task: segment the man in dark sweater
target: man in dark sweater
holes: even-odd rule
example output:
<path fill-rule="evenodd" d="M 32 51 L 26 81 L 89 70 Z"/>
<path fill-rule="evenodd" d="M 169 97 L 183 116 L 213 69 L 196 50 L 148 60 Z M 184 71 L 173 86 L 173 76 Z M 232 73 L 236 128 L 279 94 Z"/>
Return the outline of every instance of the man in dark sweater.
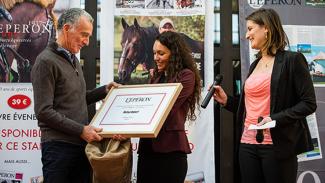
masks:
<path fill-rule="evenodd" d="M 111 87 L 119 86 L 113 82 L 105 86 L 90 91 L 86 91 L 86 86 L 81 67 L 78 60 L 75 56 L 83 46 L 88 45 L 93 28 L 93 18 L 84 10 L 78 8 L 74 8 L 66 11 L 61 15 L 58 21 L 58 39 L 50 43 L 45 50 L 41 52 L 37 58 L 32 70 L 32 82 L 34 93 L 34 107 L 41 133 L 42 158 L 44 182 L 66 183 L 71 182 L 85 183 L 90 181 L 90 166 L 84 151 L 85 146 L 87 142 L 99 141 L 103 138 L 97 134 L 102 130 L 89 125 L 87 105 L 95 102 L 104 98 Z"/>

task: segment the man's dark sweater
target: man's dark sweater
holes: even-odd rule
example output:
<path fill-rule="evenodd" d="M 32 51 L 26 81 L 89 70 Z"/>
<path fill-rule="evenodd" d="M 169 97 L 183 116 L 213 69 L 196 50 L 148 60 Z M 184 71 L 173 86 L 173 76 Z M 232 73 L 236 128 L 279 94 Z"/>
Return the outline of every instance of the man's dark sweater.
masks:
<path fill-rule="evenodd" d="M 57 51 L 58 46 L 56 42 L 51 42 L 44 51 L 43 50 L 37 58 L 32 70 L 32 82 L 34 93 L 34 107 L 39 126 L 41 130 L 41 142 L 54 141 L 61 141 L 76 144 L 84 145 L 85 141 L 80 138 L 84 126 L 89 124 L 88 116 L 87 105 L 102 99 L 106 96 L 106 90 L 104 86 L 87 93 L 85 81 L 83 75 L 82 69 L 77 59 L 74 60 L 74 64 L 61 52 Z"/>

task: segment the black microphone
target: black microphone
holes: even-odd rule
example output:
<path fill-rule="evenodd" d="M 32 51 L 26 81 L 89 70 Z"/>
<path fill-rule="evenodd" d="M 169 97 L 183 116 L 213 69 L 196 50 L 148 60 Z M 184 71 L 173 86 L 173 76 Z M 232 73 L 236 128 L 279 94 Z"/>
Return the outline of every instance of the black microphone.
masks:
<path fill-rule="evenodd" d="M 211 98 L 215 91 L 215 88 L 212 86 L 219 85 L 220 85 L 223 79 L 223 76 L 220 74 L 218 74 L 215 78 L 215 79 L 209 91 L 203 101 L 201 105 L 202 108 L 206 108 Z"/>
<path fill-rule="evenodd" d="M 146 72 L 144 72 L 140 75 L 145 76 L 150 74 L 150 72 L 148 71 Z"/>
<path fill-rule="evenodd" d="M 10 13 L 2 6 L 0 4 L 0 18 L 5 18 L 8 22 L 12 22 L 12 17 Z"/>
<path fill-rule="evenodd" d="M 257 132 L 256 136 L 256 140 L 258 143 L 262 143 L 264 139 L 263 129 L 258 129 Z M 260 116 L 259 118 L 258 116 L 258 123 L 262 121 L 263 119 L 264 118 Z"/>

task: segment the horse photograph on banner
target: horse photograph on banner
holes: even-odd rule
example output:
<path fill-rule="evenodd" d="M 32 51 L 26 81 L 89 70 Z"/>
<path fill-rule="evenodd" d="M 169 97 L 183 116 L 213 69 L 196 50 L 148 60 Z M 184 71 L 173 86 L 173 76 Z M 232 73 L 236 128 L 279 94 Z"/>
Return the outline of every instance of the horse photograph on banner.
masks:
<path fill-rule="evenodd" d="M 55 37 L 55 18 L 53 10 L 56 0 L 0 0 L 0 82 L 8 83 L 13 82 L 30 82 L 31 80 L 30 75 L 31 69 L 37 56 L 47 45 L 48 41 Z"/>
<path fill-rule="evenodd" d="M 145 8 L 145 0 L 116 0 L 116 7 L 119 8 Z"/>
<path fill-rule="evenodd" d="M 200 71 L 203 80 L 204 62 L 204 16 L 196 15 L 195 16 L 169 17 L 151 16 L 153 17 L 145 16 L 139 16 L 115 17 L 114 54 L 114 81 L 124 84 L 142 84 L 147 83 L 150 76 L 150 70 L 154 68 L 153 46 L 156 36 L 162 31 L 175 31 L 180 33 L 189 47 Z"/>

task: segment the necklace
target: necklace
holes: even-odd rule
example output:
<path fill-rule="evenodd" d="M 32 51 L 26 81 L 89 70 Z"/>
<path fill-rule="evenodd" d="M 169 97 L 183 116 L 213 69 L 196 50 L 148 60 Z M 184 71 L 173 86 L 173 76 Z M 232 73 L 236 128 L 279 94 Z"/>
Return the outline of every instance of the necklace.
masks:
<path fill-rule="evenodd" d="M 267 60 L 269 61 L 263 61 L 266 59 L 261 58 L 260 60 L 262 67 L 268 68 L 269 64 L 274 60 L 272 59 Z"/>
<path fill-rule="evenodd" d="M 269 63 L 269 62 L 265 64 L 265 68 L 267 68 Z"/>

